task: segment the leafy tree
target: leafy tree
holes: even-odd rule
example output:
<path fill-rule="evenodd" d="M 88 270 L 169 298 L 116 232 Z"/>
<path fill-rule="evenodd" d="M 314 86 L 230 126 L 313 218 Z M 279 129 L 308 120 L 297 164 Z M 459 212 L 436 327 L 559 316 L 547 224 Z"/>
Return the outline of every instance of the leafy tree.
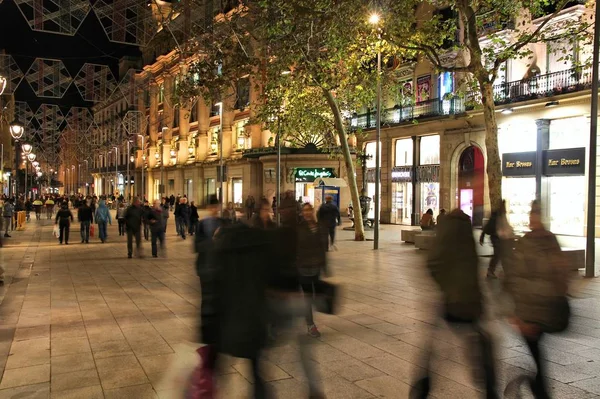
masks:
<path fill-rule="evenodd" d="M 502 175 L 498 141 L 498 127 L 496 118 L 493 85 L 505 62 L 510 59 L 532 58 L 531 45 L 535 43 L 550 43 L 560 52 L 560 44 L 567 40 L 571 46 L 574 40 L 584 44 L 591 42 L 590 28 L 592 21 L 585 12 L 580 18 L 564 20 L 557 18 L 565 7 L 579 2 L 544 0 L 515 1 L 511 0 L 451 0 L 442 2 L 445 12 L 440 12 L 440 2 L 433 0 L 422 2 L 418 0 L 410 0 L 399 2 L 392 2 L 383 7 L 383 15 L 386 21 L 383 31 L 384 38 L 398 48 L 398 53 L 417 55 L 429 61 L 437 71 L 455 72 L 458 77 L 462 76 L 464 81 L 470 81 L 481 102 L 486 130 L 485 141 L 487 156 L 487 173 L 489 185 L 489 195 L 492 206 L 499 203 L 502 197 L 501 184 Z M 443 55 L 456 51 L 458 61 L 453 65 L 444 64 Z M 547 16 L 537 26 L 531 23 L 532 18 Z M 486 39 L 486 46 L 482 45 L 481 37 Z"/>
<path fill-rule="evenodd" d="M 352 111 L 373 105 L 377 76 L 374 61 L 378 50 L 391 55 L 385 43 L 367 22 L 372 9 L 364 0 L 257 0 L 240 2 L 240 6 L 218 18 L 218 23 L 194 36 L 193 55 L 199 60 L 190 67 L 185 83 L 180 84 L 179 95 L 184 99 L 201 96 L 208 100 L 213 99 L 216 93 L 226 91 L 230 93 L 240 77 L 250 73 L 263 95 L 257 104 L 253 104 L 255 119 L 285 142 L 294 143 L 315 140 L 326 147 L 334 147 L 333 152 L 343 157 L 354 209 L 356 240 L 364 240 L 363 216 L 360 210 L 359 193 L 355 176 L 355 163 L 349 143 L 348 118 Z M 394 84 L 390 78 L 382 80 Z M 220 72 L 214 73 L 217 65 Z"/>

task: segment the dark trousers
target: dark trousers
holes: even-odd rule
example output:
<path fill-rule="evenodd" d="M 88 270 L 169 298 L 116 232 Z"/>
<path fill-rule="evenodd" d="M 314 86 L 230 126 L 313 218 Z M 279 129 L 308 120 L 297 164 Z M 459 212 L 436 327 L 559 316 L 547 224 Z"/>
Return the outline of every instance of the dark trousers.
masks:
<path fill-rule="evenodd" d="M 126 232 L 127 234 L 127 244 L 128 256 L 131 256 L 133 253 L 133 239 L 135 236 L 136 246 L 136 250 L 139 256 L 140 251 L 141 247 L 141 229 L 133 230 L 129 229 L 128 228 Z"/>
<path fill-rule="evenodd" d="M 68 243 L 70 230 L 70 224 L 66 223 L 59 223 L 59 242 L 62 243 L 64 239 L 64 243 Z"/>
<path fill-rule="evenodd" d="M 144 223 L 143 226 L 144 234 L 144 238 L 145 240 L 149 240 L 150 234 L 150 225 L 148 223 Z"/>
<path fill-rule="evenodd" d="M 118 227 L 119 235 L 125 235 L 126 227 L 124 218 L 119 218 L 118 221 Z"/>
<path fill-rule="evenodd" d="M 158 252 L 158 241 L 160 242 L 161 252 L 164 248 L 164 242 L 165 236 L 164 231 L 160 230 L 158 231 L 152 231 L 151 236 L 151 242 L 152 254 L 153 256 L 157 256 Z"/>
<path fill-rule="evenodd" d="M 534 337 L 524 337 L 530 351 L 535 362 L 537 368 L 537 372 L 532 386 L 532 390 L 536 399 L 546 399 L 550 397 L 546 388 L 546 385 L 544 380 L 545 376 L 545 367 L 541 358 L 541 355 L 539 343 L 541 339 L 542 335 Z"/>
<path fill-rule="evenodd" d="M 12 220 L 12 216 L 8 216 L 10 217 L 4 217 L 4 222 L 5 234 L 8 234 L 10 227 L 11 229 Z"/>
<path fill-rule="evenodd" d="M 330 245 L 334 245 L 335 244 L 336 226 L 334 226 L 328 228 L 328 232 L 330 240 Z"/>
<path fill-rule="evenodd" d="M 307 326 L 311 326 L 314 324 L 313 313 L 313 305 L 315 292 L 314 291 L 314 284 L 318 277 L 319 276 L 311 276 L 309 277 L 301 277 L 300 282 L 300 287 L 303 293 L 305 299 L 306 309 L 306 315 L 305 315 Z"/>
<path fill-rule="evenodd" d="M 488 268 L 488 273 L 493 274 L 495 273 L 497 266 L 500 261 L 501 257 L 501 243 L 497 240 L 492 240 L 493 250 L 493 254 L 490 260 L 490 262 Z"/>
<path fill-rule="evenodd" d="M 177 234 L 180 236 L 185 238 L 188 225 L 187 220 L 183 217 L 177 216 L 179 217 L 176 217 L 177 230 Z"/>
<path fill-rule="evenodd" d="M 107 222 L 105 221 L 99 221 L 97 222 L 98 226 L 98 235 L 101 241 L 103 242 L 106 240 L 107 236 Z"/>
<path fill-rule="evenodd" d="M 188 230 L 190 235 L 193 235 L 195 232 L 198 221 L 197 219 L 190 219 L 189 228 Z"/>
<path fill-rule="evenodd" d="M 80 232 L 82 241 L 86 241 L 87 242 L 89 241 L 90 225 L 90 221 L 83 221 L 81 222 L 80 223 Z"/>

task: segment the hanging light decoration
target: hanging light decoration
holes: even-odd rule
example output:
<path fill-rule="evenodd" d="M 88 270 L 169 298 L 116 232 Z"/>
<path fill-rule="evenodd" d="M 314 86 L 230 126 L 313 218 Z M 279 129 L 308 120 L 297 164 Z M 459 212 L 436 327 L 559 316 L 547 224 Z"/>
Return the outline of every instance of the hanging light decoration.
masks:
<path fill-rule="evenodd" d="M 32 165 L 36 168 L 40 167 L 39 166 L 39 162 L 34 160 L 33 162 L 32 160 Z"/>
<path fill-rule="evenodd" d="M 23 124 L 17 119 L 15 119 L 10 125 L 10 132 L 13 139 L 17 140 L 21 139 L 24 133 L 25 129 Z"/>
<path fill-rule="evenodd" d="M 7 78 L 4 76 L 0 74 L 0 95 L 2 95 L 7 85 Z"/>
<path fill-rule="evenodd" d="M 42 177 L 43 173 L 40 171 L 37 172 L 37 177 Z"/>
<path fill-rule="evenodd" d="M 29 153 L 27 156 L 28 160 L 31 162 L 35 161 L 36 157 L 36 154 L 32 153 Z"/>
<path fill-rule="evenodd" d="M 30 154 L 33 148 L 33 147 L 31 144 L 27 143 L 23 143 L 21 149 L 22 147 L 22 150 L 23 154 L 28 155 Z"/>

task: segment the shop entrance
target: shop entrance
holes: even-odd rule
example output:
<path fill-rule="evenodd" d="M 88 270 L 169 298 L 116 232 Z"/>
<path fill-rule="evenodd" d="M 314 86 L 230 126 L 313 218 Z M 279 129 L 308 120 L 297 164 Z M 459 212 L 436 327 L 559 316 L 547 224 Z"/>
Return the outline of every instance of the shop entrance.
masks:
<path fill-rule="evenodd" d="M 483 224 L 484 204 L 484 158 L 480 149 L 474 146 L 470 146 L 464 150 L 460 157 L 458 181 L 459 189 L 459 203 L 460 209 L 472 218 L 472 222 L 474 226 L 480 226 Z"/>

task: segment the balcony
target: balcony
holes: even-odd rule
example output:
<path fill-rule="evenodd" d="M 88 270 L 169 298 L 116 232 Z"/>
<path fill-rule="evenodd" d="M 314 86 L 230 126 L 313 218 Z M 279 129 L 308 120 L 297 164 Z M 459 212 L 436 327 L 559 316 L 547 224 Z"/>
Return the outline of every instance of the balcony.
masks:
<path fill-rule="evenodd" d="M 440 117 L 465 113 L 464 99 L 456 97 L 447 100 L 439 99 L 432 99 L 416 103 L 413 105 L 406 105 L 402 106 L 398 105 L 393 108 L 382 110 L 381 119 L 381 125 L 394 125 L 417 120 L 421 118 Z M 373 111 L 363 114 L 356 114 L 350 118 L 351 129 L 371 129 L 376 127 L 376 113 Z"/>
<path fill-rule="evenodd" d="M 494 99 L 496 104 L 505 104 L 530 100 L 580 91 L 591 88 L 592 78 L 592 68 L 589 67 L 571 69 L 537 76 L 529 79 L 509 82 L 494 85 Z"/>

